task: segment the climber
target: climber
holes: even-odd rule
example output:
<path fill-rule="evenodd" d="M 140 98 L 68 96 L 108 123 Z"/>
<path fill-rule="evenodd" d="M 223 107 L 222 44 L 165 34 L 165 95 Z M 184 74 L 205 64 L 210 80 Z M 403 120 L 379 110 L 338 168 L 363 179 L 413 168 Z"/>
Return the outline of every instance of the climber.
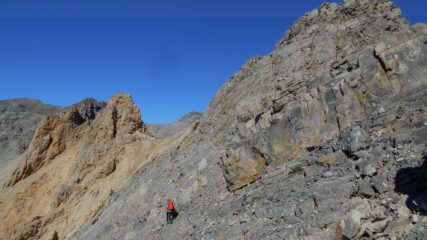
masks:
<path fill-rule="evenodd" d="M 173 200 L 169 199 L 168 198 L 166 208 L 166 212 L 167 224 L 172 224 L 173 219 L 175 214 L 174 215 L 175 211 L 176 213 Z"/>

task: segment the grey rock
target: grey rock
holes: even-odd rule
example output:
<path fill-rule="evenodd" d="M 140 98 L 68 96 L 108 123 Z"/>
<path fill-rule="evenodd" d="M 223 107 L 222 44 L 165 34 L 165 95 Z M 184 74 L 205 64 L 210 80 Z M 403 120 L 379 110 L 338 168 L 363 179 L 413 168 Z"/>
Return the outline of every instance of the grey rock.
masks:
<path fill-rule="evenodd" d="M 419 219 L 418 215 L 415 215 L 415 214 L 411 216 L 412 221 L 413 223 L 417 223 L 419 220 Z"/>
<path fill-rule="evenodd" d="M 83 119 L 91 121 L 91 120 L 95 119 L 97 114 L 107 105 L 107 103 L 103 101 L 97 101 L 96 99 L 90 98 L 86 98 L 84 99 L 78 103 L 72 105 L 71 107 L 76 107 Z"/>
<path fill-rule="evenodd" d="M 327 171 L 322 175 L 325 177 L 332 177 L 334 175 L 333 172 L 329 171 Z"/>
<path fill-rule="evenodd" d="M 376 192 L 381 193 L 383 193 L 387 191 L 388 190 L 388 186 L 385 179 L 386 178 L 381 175 L 377 175 L 373 177 L 371 183 L 373 184 L 373 188 L 374 188 Z"/>
<path fill-rule="evenodd" d="M 369 198 L 375 195 L 375 193 L 371 185 L 370 180 L 369 178 L 364 178 L 366 179 L 362 179 L 359 183 L 359 194 L 368 198 Z"/>
<path fill-rule="evenodd" d="M 159 139 L 168 137 L 176 134 L 180 132 L 194 124 L 199 121 L 202 116 L 202 113 L 194 112 L 190 112 L 178 120 L 172 123 L 168 124 L 147 124 L 147 126 L 150 132 L 155 138 L 159 138 Z"/>
<path fill-rule="evenodd" d="M 389 221 L 388 219 L 383 219 L 385 220 L 380 220 L 366 223 L 366 228 L 365 232 L 370 236 L 372 236 L 376 234 L 377 233 L 382 233 L 386 227 Z"/>
<path fill-rule="evenodd" d="M 405 194 L 423 209 L 420 188 L 413 187 L 414 183 L 423 183 L 425 144 L 426 95 L 427 25 L 421 24 L 409 28 L 398 7 L 388 0 L 361 1 L 352 0 L 337 4 L 326 4 L 300 18 L 282 38 L 271 53 L 263 57 L 253 57 L 222 86 L 203 115 L 186 127 L 188 131 L 179 148 L 162 153 L 139 169 L 121 188 L 114 192 L 93 221 L 74 232 L 69 239 L 120 239 L 141 237 L 148 239 L 329 239 L 336 237 L 359 238 L 365 233 L 374 238 L 384 233 L 400 239 L 409 239 L 421 236 L 423 227 L 414 227 L 412 221 L 403 222 L 397 219 L 396 209 Z M 162 202 L 171 196 L 176 199 L 178 215 L 173 224 L 165 227 Z M 175 130 L 160 131 L 152 130 L 152 134 L 160 138 L 175 134 Z M 84 153 L 78 159 L 90 159 L 91 155 Z M 336 224 L 345 215 L 343 226 Z M 411 231 L 400 233 L 402 227 Z M 402 156 L 406 161 L 394 161 Z M 355 177 L 359 172 L 363 178 Z"/>
<path fill-rule="evenodd" d="M 377 171 L 372 165 L 373 164 L 370 164 L 366 165 L 363 169 L 363 175 L 372 177 Z"/>
<path fill-rule="evenodd" d="M 345 225 L 344 234 L 347 238 L 351 239 L 356 236 L 360 228 L 361 223 L 361 219 L 362 215 L 359 211 L 355 210 L 354 210 L 350 212 L 345 221 Z"/>
<path fill-rule="evenodd" d="M 359 126 L 354 126 L 356 127 L 344 129 L 342 133 L 342 137 L 344 142 L 343 149 L 344 150 L 350 154 L 353 154 L 361 150 L 364 150 L 369 143 L 370 139 L 369 140 L 369 136 L 365 130 Z"/>

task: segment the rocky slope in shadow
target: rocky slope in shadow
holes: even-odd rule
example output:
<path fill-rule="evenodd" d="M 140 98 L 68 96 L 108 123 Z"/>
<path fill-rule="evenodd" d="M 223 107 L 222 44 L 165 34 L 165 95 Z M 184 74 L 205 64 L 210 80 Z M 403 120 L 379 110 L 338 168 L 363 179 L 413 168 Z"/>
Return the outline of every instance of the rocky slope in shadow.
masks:
<path fill-rule="evenodd" d="M 199 123 L 195 124 L 176 149 L 172 148 L 141 168 L 119 191 L 115 192 L 93 221 L 72 235 L 70 239 L 332 239 L 408 239 L 425 238 L 427 219 L 425 215 L 426 198 L 417 193 L 417 209 L 407 206 L 408 195 L 396 191 L 396 175 L 401 168 L 415 168 L 422 165 L 427 141 L 426 89 L 427 81 L 427 27 L 424 23 L 409 27 L 396 4 L 385 0 L 349 0 L 339 4 L 326 4 L 300 18 L 279 42 L 273 52 L 263 57 L 253 57 L 224 84 L 210 104 Z M 164 206 L 166 198 L 175 198 L 179 215 L 173 225 L 165 225 Z M 403 180 L 399 178 L 399 187 Z"/>

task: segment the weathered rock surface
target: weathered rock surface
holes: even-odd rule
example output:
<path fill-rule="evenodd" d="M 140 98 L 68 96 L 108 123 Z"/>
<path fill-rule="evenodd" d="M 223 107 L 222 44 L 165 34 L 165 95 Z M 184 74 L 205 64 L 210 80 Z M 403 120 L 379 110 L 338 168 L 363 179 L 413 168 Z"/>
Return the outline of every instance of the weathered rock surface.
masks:
<path fill-rule="evenodd" d="M 34 202 L 23 204 L 16 195 L 10 194 L 12 200 L 0 205 L 0 210 L 11 209 L 13 214 L 4 214 L 0 219 L 22 216 L 22 205 L 32 210 L 32 215 L 14 222 L 0 222 L 10 232 L 8 236 L 29 236 L 36 239 L 56 232 L 59 239 L 382 239 L 426 239 L 427 225 L 425 182 L 427 131 L 427 24 L 409 26 L 396 5 L 386 0 L 347 0 L 340 4 L 326 4 L 300 18 L 267 56 L 252 58 L 223 85 L 199 121 L 181 133 L 161 140 L 151 139 L 146 127 L 137 121 L 138 112 L 124 95 L 114 97 L 92 124 L 84 123 L 74 127 L 79 133 L 73 147 L 69 147 L 37 171 L 5 191 L 11 191 L 49 171 L 47 167 L 69 162 L 66 173 L 50 190 L 51 211 L 36 211 Z M 175 198 L 178 216 L 172 225 L 165 225 L 164 205 L 167 198 Z M 28 192 L 26 196 L 34 197 L 37 193 Z M 90 209 L 89 213 L 82 213 L 81 208 Z M 74 160 L 60 162 L 65 158 Z"/>
<path fill-rule="evenodd" d="M 3 177 L 10 174 L 11 167 L 14 167 L 16 161 L 14 161 L 18 156 L 26 151 L 29 146 L 31 140 L 36 129 L 37 124 L 46 116 L 53 113 L 58 113 L 74 107 L 76 107 L 81 116 L 86 120 L 93 120 L 98 112 L 102 110 L 105 107 L 106 103 L 96 101 L 95 99 L 87 98 L 76 104 L 65 109 L 57 106 L 49 105 L 33 99 L 19 99 L 1 100 L 0 103 L 0 182 L 4 181 Z"/>
<path fill-rule="evenodd" d="M 35 132 L 24 161 L 21 162 L 21 166 L 15 170 L 12 177 L 6 184 L 6 186 L 12 186 L 21 180 L 25 178 L 42 167 L 47 162 L 53 159 L 64 151 L 66 147 L 66 143 L 71 141 L 73 139 L 78 139 L 80 133 L 76 127 L 82 124 L 86 121 L 90 121 L 94 120 L 99 111 L 100 111 L 105 107 L 105 103 L 95 101 L 97 100 L 88 98 L 68 108 L 60 114 L 52 114 L 43 119 L 39 124 Z"/>
<path fill-rule="evenodd" d="M 95 119 L 88 121 L 81 116 L 76 106 L 68 108 L 65 112 L 50 115 L 43 119 L 38 126 L 25 157 L 20 163 L 0 193 L 0 238 L 9 239 L 38 239 L 43 238 L 64 239 L 69 233 L 87 223 L 94 217 L 113 192 L 117 190 L 141 165 L 166 147 L 175 147 L 173 139 L 161 142 L 153 141 L 140 117 L 140 112 L 127 94 L 116 94 L 103 110 L 99 112 Z"/>
<path fill-rule="evenodd" d="M 45 104 L 37 100 L 29 99 L 13 99 L 9 100 L 1 100 L 0 103 L 0 183 L 3 176 L 9 175 L 12 170 L 10 165 L 13 165 L 12 161 L 17 158 L 17 156 L 25 152 L 28 147 L 37 124 L 41 121 L 42 118 L 51 113 L 58 112 L 62 110 L 60 107 Z"/>
<path fill-rule="evenodd" d="M 107 104 L 106 102 L 100 101 L 95 100 L 97 99 L 89 98 L 85 98 L 80 102 L 71 106 L 72 107 L 76 107 L 79 113 L 85 120 L 90 120 L 88 121 L 94 120 L 96 116 Z"/>
<path fill-rule="evenodd" d="M 223 86 L 210 104 L 193 133 L 183 140 L 179 148 L 163 154 L 142 168 L 118 191 L 114 193 L 94 222 L 75 233 L 70 239 L 136 239 L 143 236 L 144 239 L 331 239 L 338 238 L 391 239 L 408 239 L 425 238 L 426 218 L 423 209 L 424 197 L 420 189 L 402 193 L 394 188 L 406 181 L 395 177 L 400 169 L 422 166 L 427 141 L 426 127 L 427 25 L 419 24 L 409 27 L 397 6 L 386 0 L 365 1 L 361 0 L 349 0 L 339 4 L 325 4 L 298 20 L 279 42 L 273 52 L 266 56 L 252 58 L 234 75 Z M 166 226 L 163 213 L 164 201 L 170 197 L 175 198 L 179 215 L 173 225 Z M 405 193 L 410 195 L 413 208 L 407 202 Z M 418 173 L 416 182 L 425 181 Z M 402 184 L 413 186 L 414 180 Z"/>
<path fill-rule="evenodd" d="M 28 150 L 25 160 L 20 167 L 15 170 L 9 182 L 7 182 L 6 186 L 14 186 L 16 183 L 32 174 L 64 151 L 66 147 L 66 143 L 71 139 L 68 138 L 78 138 L 77 133 L 73 131 L 76 127 L 84 122 L 84 120 L 80 115 L 76 108 L 71 108 L 61 115 L 50 115 L 43 119 L 39 125 L 34 135 Z"/>
<path fill-rule="evenodd" d="M 201 118 L 202 114 L 197 112 L 190 112 L 178 120 L 170 124 L 147 124 L 150 133 L 156 138 L 160 139 L 168 137 L 176 134 L 181 132 L 195 123 Z"/>

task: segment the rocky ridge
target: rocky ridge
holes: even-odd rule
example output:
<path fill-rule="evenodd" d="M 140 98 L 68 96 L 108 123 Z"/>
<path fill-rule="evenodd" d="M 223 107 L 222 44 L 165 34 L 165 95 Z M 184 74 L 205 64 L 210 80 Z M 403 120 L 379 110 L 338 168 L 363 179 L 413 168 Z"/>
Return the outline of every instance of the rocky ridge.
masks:
<path fill-rule="evenodd" d="M 8 175 L 8 171 L 15 167 L 17 161 L 12 161 L 18 157 L 25 158 L 22 154 L 26 151 L 29 146 L 37 126 L 43 118 L 53 113 L 60 113 L 65 111 L 68 109 L 76 107 L 77 110 L 83 117 L 82 121 L 90 120 L 94 118 L 98 112 L 102 110 L 105 106 L 105 102 L 99 102 L 94 99 L 88 98 L 72 106 L 66 108 L 45 104 L 38 100 L 28 99 L 13 99 L 0 101 L 0 109 L 1 113 L 0 120 L 1 132 L 0 141 L 1 145 L 0 152 L 0 164 L 4 173 L 0 174 L 0 182 L 4 181 L 4 176 Z M 45 131 L 50 132 L 49 128 Z M 29 151 L 33 153 L 33 149 Z"/>
<path fill-rule="evenodd" d="M 37 100 L 29 99 L 12 99 L 10 100 L 0 100 L 0 124 L 1 128 L 0 135 L 2 157 L 0 161 L 6 160 L 5 159 L 6 148 L 11 148 L 12 156 L 19 154 L 24 152 L 28 146 L 32 135 L 38 122 L 45 116 L 51 113 L 57 112 L 62 109 L 59 107 L 45 104 Z"/>
<path fill-rule="evenodd" d="M 112 98 L 102 111 L 91 121 L 85 120 L 80 114 L 76 106 L 68 108 L 65 112 L 49 115 L 40 122 L 34 135 L 24 159 L 20 163 L 2 190 L 0 196 L 0 208 L 1 220 L 0 238 L 8 239 L 39 239 L 54 234 L 62 239 L 70 232 L 91 220 L 113 192 L 118 188 L 135 172 L 138 167 L 163 148 L 162 144 L 174 146 L 173 141 L 157 142 L 151 141 L 151 137 L 140 117 L 140 113 L 128 95 L 118 94 Z"/>
<path fill-rule="evenodd" d="M 85 120 L 90 120 L 88 121 L 94 120 L 98 112 L 100 112 L 107 104 L 106 102 L 100 101 L 95 100 L 97 99 L 90 98 L 86 98 L 81 101 L 80 102 L 73 105 L 70 107 L 76 107 L 79 113 Z"/>
<path fill-rule="evenodd" d="M 339 4 L 325 4 L 298 20 L 279 42 L 274 51 L 266 56 L 252 58 L 224 84 L 193 131 L 175 151 L 166 153 L 142 168 L 110 200 L 100 212 L 96 222 L 76 232 L 70 239 L 135 239 L 142 235 L 146 239 L 389 239 L 424 239 L 426 230 L 424 190 L 414 190 L 414 183 L 423 182 L 426 136 L 426 90 L 427 25 L 419 24 L 409 27 L 399 8 L 390 1 L 382 0 L 369 1 L 349 0 Z M 175 197 L 179 214 L 173 226 L 164 226 L 163 211 L 164 199 Z M 399 190 L 402 183 L 412 194 Z M 415 172 L 412 180 L 407 180 Z"/>
<path fill-rule="evenodd" d="M 201 118 L 179 134 L 159 140 L 153 139 L 139 117 L 139 112 L 127 96 L 120 94 L 112 98 L 110 102 L 91 123 L 83 121 L 78 111 L 71 109 L 67 114 L 54 116 L 48 124 L 40 124 L 24 163 L 11 178 L 14 182 L 1 191 L 1 226 L 7 226 L 0 234 L 8 239 L 131 239 L 274 239 L 426 239 L 427 225 L 426 159 L 427 129 L 427 77 L 427 24 L 409 26 L 396 5 L 386 0 L 347 0 L 340 4 L 326 4 L 300 18 L 279 42 L 273 52 L 263 57 L 253 57 L 223 85 Z M 165 225 L 164 204 L 166 198 L 174 198 L 179 215 L 172 225 Z M 37 169 L 24 175 L 25 169 Z M 45 126 L 54 127 L 44 133 Z M 46 202 L 52 203 L 46 210 Z M 55 121 L 63 122 L 56 127 Z"/>
<path fill-rule="evenodd" d="M 4 162 L 15 159 L 18 155 L 23 153 L 27 150 L 37 125 L 43 118 L 49 114 L 63 112 L 65 108 L 42 103 L 40 100 L 19 98 L 18 99 L 2 100 L 0 102 L 0 124 L 1 128 L 0 135 L 0 154 L 1 152 L 0 163 L 6 165 Z M 90 120 L 95 118 L 96 114 L 104 108 L 106 104 L 105 102 L 99 102 L 94 99 L 87 98 L 72 106 L 66 108 L 76 107 L 82 117 L 86 120 Z"/>
<path fill-rule="evenodd" d="M 202 114 L 197 112 L 190 112 L 178 120 L 172 123 L 168 124 L 147 124 L 147 126 L 151 134 L 155 137 L 159 139 L 160 139 L 172 136 L 181 132 L 196 122 L 201 118 Z"/>
<path fill-rule="evenodd" d="M 60 107 L 45 104 L 37 100 L 29 99 L 12 99 L 10 100 L 1 100 L 0 105 L 0 179 L 7 174 L 6 173 L 13 164 L 11 161 L 21 154 L 27 149 L 35 130 L 37 124 L 44 117 L 49 114 L 61 111 Z"/>

